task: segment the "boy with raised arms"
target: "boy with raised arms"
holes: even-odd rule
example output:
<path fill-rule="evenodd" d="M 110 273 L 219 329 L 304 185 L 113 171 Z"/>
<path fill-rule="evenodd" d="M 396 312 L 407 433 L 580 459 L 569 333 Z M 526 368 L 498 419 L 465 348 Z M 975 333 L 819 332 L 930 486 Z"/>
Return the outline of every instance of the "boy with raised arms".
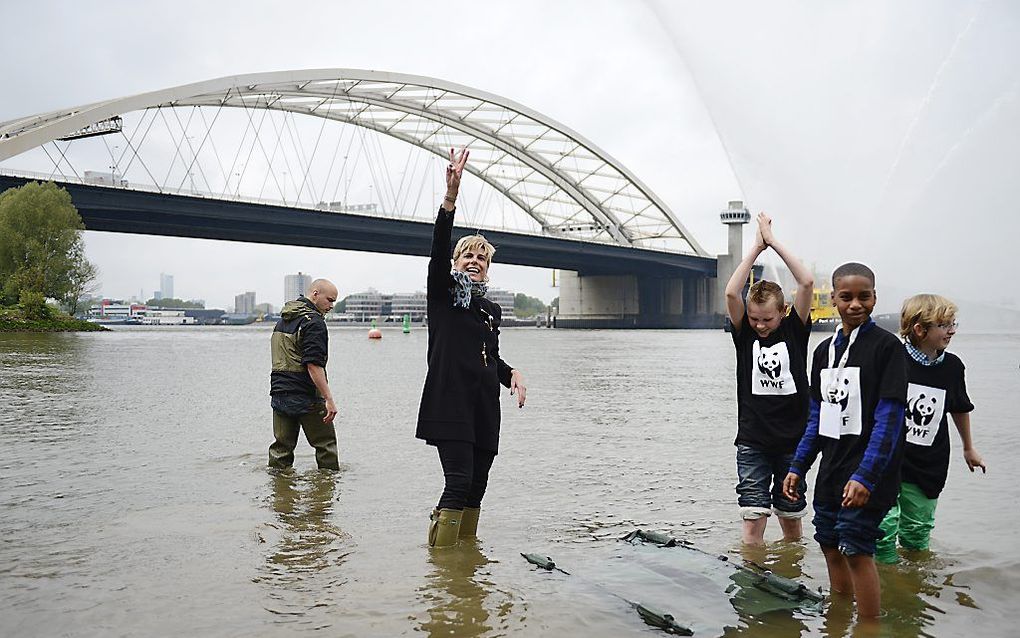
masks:
<path fill-rule="evenodd" d="M 736 488 L 742 519 L 742 539 L 745 544 L 762 545 L 768 517 L 775 511 L 786 540 L 796 540 L 802 536 L 802 517 L 806 514 L 805 483 L 801 481 L 796 498 L 786 498 L 782 491 L 782 483 L 804 429 L 807 413 L 809 389 L 806 366 L 807 347 L 811 326 L 809 314 L 814 282 L 811 273 L 773 236 L 770 218 L 761 212 L 758 216 L 758 230 L 753 248 L 735 270 L 726 287 L 726 303 L 737 360 L 738 433 L 735 439 L 738 481 Z M 788 314 L 782 288 L 774 282 L 760 280 L 750 287 L 745 308 L 742 290 L 757 257 L 770 247 L 781 257 L 796 279 L 798 286 L 792 310 Z"/>
<path fill-rule="evenodd" d="M 880 586 L 874 559 L 877 541 L 882 535 L 879 525 L 894 502 L 899 489 L 899 475 L 903 452 L 903 425 L 907 380 L 907 362 L 899 339 L 876 325 L 870 316 L 876 303 L 875 275 L 866 265 L 850 262 L 838 267 L 832 275 L 832 298 L 842 320 L 834 335 L 819 344 L 812 358 L 810 410 L 806 428 L 783 485 L 788 498 L 796 497 L 798 486 L 818 454 L 822 453 L 813 499 L 815 535 L 825 559 L 832 592 L 855 597 L 859 620 L 874 621 L 880 613 Z"/>
<path fill-rule="evenodd" d="M 962 441 L 964 460 L 972 473 L 978 467 L 987 470 L 980 454 L 973 448 L 969 418 L 973 407 L 966 389 L 964 364 L 957 356 L 946 350 L 956 331 L 956 305 L 947 298 L 932 294 L 918 294 L 906 300 L 901 310 L 900 333 L 908 356 L 909 376 L 905 420 L 905 448 L 900 489 L 896 502 L 881 524 L 884 536 L 877 546 L 876 557 L 877 562 L 890 564 L 898 561 L 897 542 L 908 550 L 928 550 L 937 500 L 945 485 L 949 469 L 950 449 L 947 415 L 951 415 Z"/>

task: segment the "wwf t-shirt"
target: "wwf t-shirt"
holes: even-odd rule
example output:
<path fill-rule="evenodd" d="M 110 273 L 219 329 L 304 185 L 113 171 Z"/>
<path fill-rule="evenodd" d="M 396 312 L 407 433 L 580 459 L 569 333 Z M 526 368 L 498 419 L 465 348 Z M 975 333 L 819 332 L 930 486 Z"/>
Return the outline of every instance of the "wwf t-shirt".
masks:
<path fill-rule="evenodd" d="M 941 364 L 926 367 L 909 357 L 909 380 L 905 416 L 906 445 L 902 468 L 902 481 L 917 484 L 929 499 L 938 498 L 945 485 L 950 461 L 950 437 L 948 431 L 948 413 L 968 413 L 974 409 L 966 390 L 964 363 L 956 355 L 946 352 Z"/>
<path fill-rule="evenodd" d="M 740 329 L 731 332 L 736 351 L 737 367 L 738 431 L 735 444 L 746 444 L 769 453 L 793 453 L 804 431 L 808 412 L 807 346 L 811 328 L 810 321 L 806 324 L 792 308 L 790 314 L 782 318 L 778 328 L 766 337 L 762 339 L 753 328 L 745 312 Z"/>
<path fill-rule="evenodd" d="M 811 397 L 821 404 L 823 391 L 841 405 L 842 428 L 838 439 L 819 435 L 818 440 L 822 456 L 815 488 L 815 500 L 838 508 L 842 500 L 844 486 L 859 467 L 869 443 L 875 423 L 875 410 L 880 399 L 889 399 L 904 402 L 907 391 L 907 357 L 901 342 L 889 332 L 870 322 L 861 328 L 852 347 L 838 387 L 829 387 L 833 374 L 846 347 L 846 340 L 836 349 L 833 366 L 829 366 L 829 347 L 833 337 L 824 340 L 815 349 L 812 361 L 811 380 Z M 867 508 L 889 509 L 898 494 L 903 450 L 902 432 L 891 458 L 869 498 Z"/>

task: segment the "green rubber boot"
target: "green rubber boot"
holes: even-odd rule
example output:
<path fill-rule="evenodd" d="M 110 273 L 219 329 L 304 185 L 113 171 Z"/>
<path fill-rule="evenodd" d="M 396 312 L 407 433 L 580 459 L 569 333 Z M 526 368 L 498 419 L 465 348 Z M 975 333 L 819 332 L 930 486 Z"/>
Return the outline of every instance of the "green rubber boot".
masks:
<path fill-rule="evenodd" d="M 464 507 L 463 514 L 461 521 L 459 535 L 460 538 L 475 537 L 477 533 L 477 528 L 480 510 L 480 508 Z"/>
<path fill-rule="evenodd" d="M 451 546 L 457 543 L 463 511 L 450 509 L 437 509 L 432 511 L 428 535 L 429 546 L 438 548 Z"/>

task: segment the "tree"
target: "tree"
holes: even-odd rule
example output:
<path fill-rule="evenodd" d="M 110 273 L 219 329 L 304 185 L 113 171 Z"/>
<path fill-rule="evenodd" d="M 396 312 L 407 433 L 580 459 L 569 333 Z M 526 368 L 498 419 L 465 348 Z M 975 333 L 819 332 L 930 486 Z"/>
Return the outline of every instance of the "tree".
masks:
<path fill-rule="evenodd" d="M 544 315 L 546 311 L 546 304 L 538 298 L 531 297 L 523 293 L 517 293 L 514 298 L 514 314 L 518 317 L 529 317 L 537 314 Z"/>
<path fill-rule="evenodd" d="M 72 266 L 68 274 L 68 291 L 61 300 L 64 307 L 70 315 L 74 316 L 89 307 L 93 295 L 98 288 L 98 270 L 95 265 L 88 261 L 84 256 L 82 243 L 78 241 L 72 250 Z"/>
<path fill-rule="evenodd" d="M 145 302 L 145 306 L 156 308 L 200 309 L 204 309 L 204 303 L 193 301 L 187 301 L 177 298 L 162 298 L 160 299 L 152 298 Z"/>
<path fill-rule="evenodd" d="M 10 304 L 16 302 L 24 291 L 39 293 L 45 297 L 63 300 L 70 294 L 75 279 L 86 289 L 95 282 L 96 275 L 94 267 L 85 260 L 82 236 L 84 225 L 67 191 L 51 183 L 31 182 L 21 187 L 10 189 L 0 194 L 0 303 Z"/>

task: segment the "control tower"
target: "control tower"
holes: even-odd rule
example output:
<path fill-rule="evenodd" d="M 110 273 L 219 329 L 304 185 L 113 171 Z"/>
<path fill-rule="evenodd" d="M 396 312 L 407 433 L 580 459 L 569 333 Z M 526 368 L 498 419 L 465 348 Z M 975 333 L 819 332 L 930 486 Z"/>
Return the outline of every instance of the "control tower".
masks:
<path fill-rule="evenodd" d="M 743 227 L 751 218 L 749 211 L 740 200 L 728 201 L 728 208 L 720 213 L 720 221 L 728 227 L 728 254 L 718 255 L 717 266 L 716 289 L 716 296 L 718 307 L 716 311 L 725 316 L 726 314 L 725 287 L 737 266 L 743 258 Z"/>

